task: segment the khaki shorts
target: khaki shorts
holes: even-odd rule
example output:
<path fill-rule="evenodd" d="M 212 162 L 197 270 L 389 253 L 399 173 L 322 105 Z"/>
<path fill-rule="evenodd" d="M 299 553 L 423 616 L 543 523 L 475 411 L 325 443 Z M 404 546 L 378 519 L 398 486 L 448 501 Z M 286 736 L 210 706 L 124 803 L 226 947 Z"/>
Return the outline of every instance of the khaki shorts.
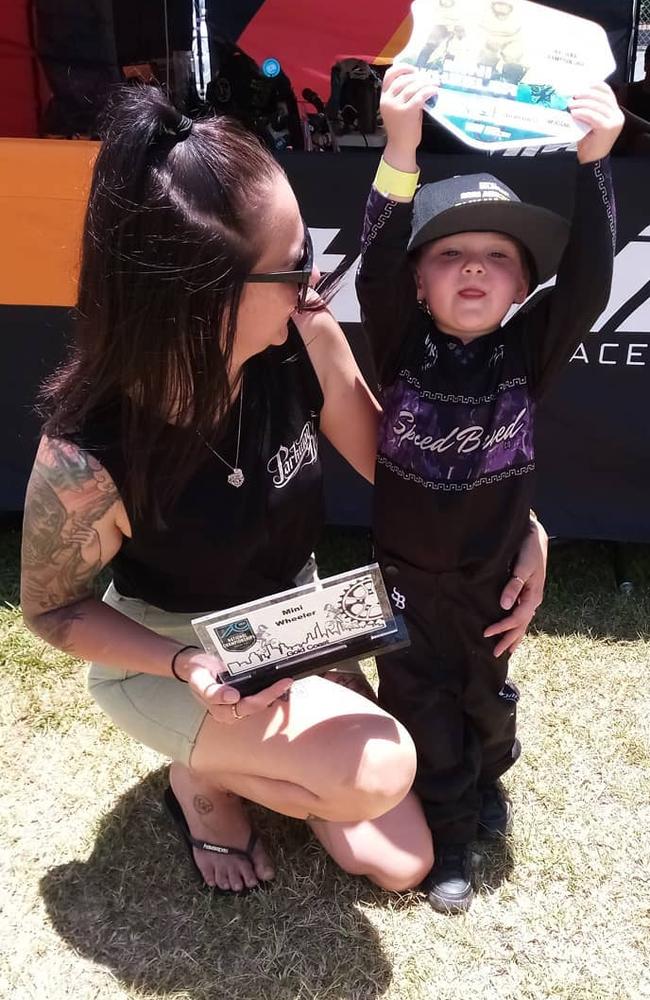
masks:
<path fill-rule="evenodd" d="M 100 707 L 118 727 L 145 745 L 174 760 L 188 765 L 200 729 L 207 713 L 205 708 L 192 693 L 189 686 L 178 682 L 172 675 L 164 676 L 121 670 L 93 662 L 88 673 L 88 689 Z M 199 644 L 190 621 L 201 613 L 170 613 L 140 600 L 120 595 L 111 582 L 103 598 L 104 602 L 122 614 L 157 633 L 175 640 L 182 644 Z M 296 586 L 317 579 L 317 565 L 312 557 L 296 578 Z M 362 673 L 357 660 L 348 660 L 331 669 L 344 673 Z"/>

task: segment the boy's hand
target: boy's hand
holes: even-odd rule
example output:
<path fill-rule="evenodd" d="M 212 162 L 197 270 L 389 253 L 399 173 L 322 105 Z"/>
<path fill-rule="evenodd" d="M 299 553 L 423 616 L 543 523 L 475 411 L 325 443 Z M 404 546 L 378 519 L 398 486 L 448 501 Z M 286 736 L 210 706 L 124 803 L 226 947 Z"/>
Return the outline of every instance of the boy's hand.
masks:
<path fill-rule="evenodd" d="M 578 161 L 583 164 L 598 160 L 608 155 L 624 124 L 624 116 L 609 85 L 605 83 L 600 83 L 579 94 L 575 95 L 569 103 L 569 109 L 573 118 L 591 127 L 591 131 L 577 144 Z"/>
<path fill-rule="evenodd" d="M 414 67 L 400 64 L 391 66 L 385 74 L 380 105 L 380 110 L 387 136 L 387 143 L 383 158 L 391 166 L 398 170 L 414 173 L 417 169 L 415 155 L 422 136 L 422 116 L 425 103 L 438 92 L 438 87 L 432 83 L 428 74 Z"/>

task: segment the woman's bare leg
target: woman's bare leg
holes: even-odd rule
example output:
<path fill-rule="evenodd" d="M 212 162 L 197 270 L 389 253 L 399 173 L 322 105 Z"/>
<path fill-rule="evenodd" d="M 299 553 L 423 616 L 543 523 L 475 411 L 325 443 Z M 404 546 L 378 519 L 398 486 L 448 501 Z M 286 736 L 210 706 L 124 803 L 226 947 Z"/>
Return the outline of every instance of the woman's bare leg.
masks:
<path fill-rule="evenodd" d="M 417 887 L 430 871 L 434 860 L 432 837 L 419 800 L 411 791 L 397 806 L 378 818 L 354 823 L 335 823 L 311 820 L 309 824 L 316 837 L 340 867 L 351 874 L 364 875 L 381 887 L 393 891 L 404 891 Z"/>
<path fill-rule="evenodd" d="M 241 802 L 226 793 L 255 801 L 280 813 L 309 820 L 324 845 L 345 868 L 356 871 L 361 864 L 375 881 L 401 888 L 409 870 L 413 874 L 429 864 L 431 846 L 424 819 L 414 799 L 381 825 L 363 825 L 395 810 L 411 786 L 415 770 L 415 749 L 405 729 L 376 705 L 352 691 L 316 676 L 295 684 L 288 702 L 278 702 L 267 710 L 228 727 L 207 717 L 199 734 L 191 759 L 191 770 L 175 768 L 174 787 L 195 837 L 244 848 L 250 831 Z M 194 852 L 207 882 L 235 889 L 267 876 L 271 865 L 261 848 L 255 856 L 254 869 L 245 861 Z M 413 855 L 420 859 L 406 864 Z"/>
<path fill-rule="evenodd" d="M 174 762 L 170 769 L 170 784 L 183 810 L 192 834 L 195 838 L 224 846 L 245 848 L 249 841 L 251 830 L 249 820 L 240 797 L 205 779 L 180 763 Z M 274 877 L 275 871 L 262 842 L 258 840 L 252 852 L 253 865 L 239 855 L 221 855 L 194 849 L 194 858 L 207 885 L 227 890 L 240 891 L 245 887 L 253 888 L 261 881 L 267 881 Z"/>

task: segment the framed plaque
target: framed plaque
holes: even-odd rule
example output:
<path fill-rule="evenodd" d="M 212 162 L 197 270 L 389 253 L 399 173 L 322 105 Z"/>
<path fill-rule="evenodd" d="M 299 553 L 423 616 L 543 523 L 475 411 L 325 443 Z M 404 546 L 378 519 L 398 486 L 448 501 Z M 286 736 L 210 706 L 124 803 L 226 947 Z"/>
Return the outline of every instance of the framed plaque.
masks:
<path fill-rule="evenodd" d="M 204 648 L 221 659 L 225 667 L 219 679 L 245 694 L 251 694 L 286 676 L 297 677 L 326 671 L 337 662 L 379 654 L 408 645 L 408 635 L 403 620 L 393 613 L 378 564 L 373 564 L 316 581 L 236 607 L 202 616 L 191 622 Z"/>

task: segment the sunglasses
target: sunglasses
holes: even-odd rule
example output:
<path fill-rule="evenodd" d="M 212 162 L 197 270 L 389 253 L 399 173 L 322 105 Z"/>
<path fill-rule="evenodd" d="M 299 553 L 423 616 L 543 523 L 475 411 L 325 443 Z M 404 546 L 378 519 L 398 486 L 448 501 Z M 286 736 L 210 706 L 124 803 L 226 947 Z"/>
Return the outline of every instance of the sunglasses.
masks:
<path fill-rule="evenodd" d="M 296 283 L 299 287 L 297 308 L 300 312 L 305 306 L 313 270 L 314 258 L 313 246 L 309 230 L 305 223 L 304 228 L 304 243 L 300 260 L 295 270 L 272 272 L 252 272 L 243 280 L 248 283 Z"/>

